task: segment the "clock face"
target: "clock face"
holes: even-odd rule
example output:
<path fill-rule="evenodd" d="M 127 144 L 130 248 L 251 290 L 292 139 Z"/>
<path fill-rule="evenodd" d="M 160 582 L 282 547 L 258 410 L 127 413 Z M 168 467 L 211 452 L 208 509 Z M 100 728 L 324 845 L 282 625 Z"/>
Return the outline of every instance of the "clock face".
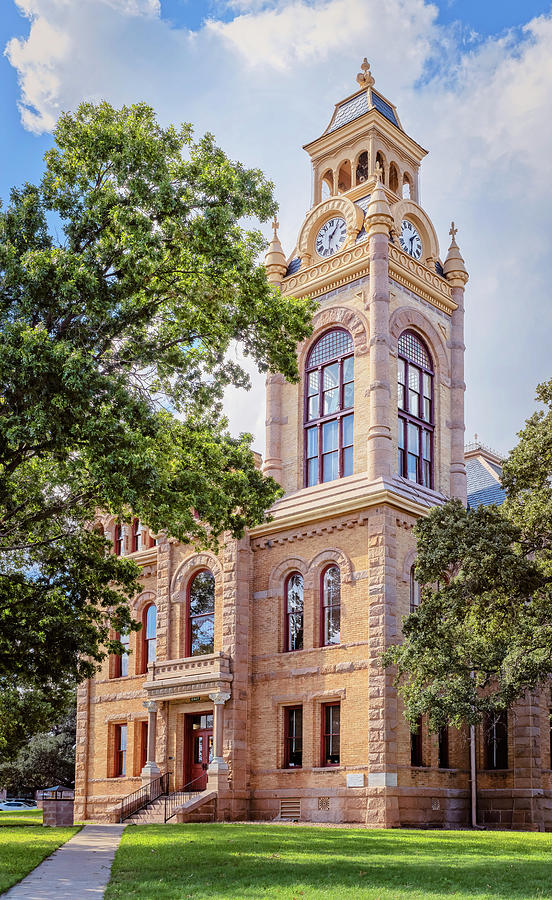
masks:
<path fill-rule="evenodd" d="M 328 220 L 320 229 L 316 237 L 315 245 L 317 253 L 323 257 L 327 257 L 338 251 L 344 243 L 346 238 L 346 222 L 342 217 L 336 216 Z"/>
<path fill-rule="evenodd" d="M 405 219 L 401 222 L 400 242 L 401 248 L 415 259 L 420 259 L 422 254 L 422 242 L 419 233 L 413 224 L 409 221 Z"/>

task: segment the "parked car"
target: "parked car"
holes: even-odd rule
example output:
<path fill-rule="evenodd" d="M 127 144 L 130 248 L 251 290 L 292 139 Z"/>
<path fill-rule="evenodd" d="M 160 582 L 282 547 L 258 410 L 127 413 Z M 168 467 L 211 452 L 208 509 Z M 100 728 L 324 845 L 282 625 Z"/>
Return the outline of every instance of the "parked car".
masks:
<path fill-rule="evenodd" d="M 28 811 L 30 807 L 26 803 L 22 801 L 16 800 L 7 800 L 0 803 L 0 811 Z"/>
<path fill-rule="evenodd" d="M 9 802 L 18 802 L 23 803 L 29 808 L 37 808 L 36 800 L 22 797 L 17 798 L 9 798 Z"/>

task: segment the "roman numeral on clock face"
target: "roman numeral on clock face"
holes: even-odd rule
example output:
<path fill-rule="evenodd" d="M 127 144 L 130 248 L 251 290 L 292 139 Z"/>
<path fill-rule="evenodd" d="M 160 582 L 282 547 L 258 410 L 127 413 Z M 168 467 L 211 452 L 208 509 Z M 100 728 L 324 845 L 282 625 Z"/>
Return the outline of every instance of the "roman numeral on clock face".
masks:
<path fill-rule="evenodd" d="M 347 229 L 345 220 L 339 216 L 335 216 L 325 222 L 318 232 L 315 241 L 315 247 L 318 254 L 323 257 L 329 256 L 338 251 L 345 241 Z"/>

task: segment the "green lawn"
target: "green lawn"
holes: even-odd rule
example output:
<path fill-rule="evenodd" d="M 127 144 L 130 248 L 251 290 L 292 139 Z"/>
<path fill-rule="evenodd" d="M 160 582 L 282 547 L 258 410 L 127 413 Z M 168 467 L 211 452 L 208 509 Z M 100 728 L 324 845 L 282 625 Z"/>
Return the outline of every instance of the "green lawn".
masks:
<path fill-rule="evenodd" d="M 30 810 L 26 812 L 0 812 L 0 894 L 19 881 L 62 844 L 80 829 L 74 827 L 46 828 L 42 827 L 42 810 Z"/>
<path fill-rule="evenodd" d="M 285 900 L 409 900 L 448 898 L 478 900 L 552 898 L 552 835 L 528 833 L 395 830 L 385 831 L 282 826 L 236 825 L 129 826 L 124 833 L 104 900 L 175 900 L 213 898 L 231 898 L 235 900 L 259 900 L 264 897 Z"/>
<path fill-rule="evenodd" d="M 19 825 L 42 825 L 42 810 L 31 808 L 25 811 L 0 811 L 0 827 Z"/>

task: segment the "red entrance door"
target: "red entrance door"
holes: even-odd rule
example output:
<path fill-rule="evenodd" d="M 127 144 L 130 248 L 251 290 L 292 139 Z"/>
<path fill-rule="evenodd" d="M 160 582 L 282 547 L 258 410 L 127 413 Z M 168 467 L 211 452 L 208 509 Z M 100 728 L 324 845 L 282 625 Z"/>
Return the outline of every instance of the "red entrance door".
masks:
<path fill-rule="evenodd" d="M 188 769 L 185 780 L 185 789 L 194 790 L 205 790 L 207 783 L 207 769 L 213 757 L 213 714 L 202 714 L 188 717 Z"/>

